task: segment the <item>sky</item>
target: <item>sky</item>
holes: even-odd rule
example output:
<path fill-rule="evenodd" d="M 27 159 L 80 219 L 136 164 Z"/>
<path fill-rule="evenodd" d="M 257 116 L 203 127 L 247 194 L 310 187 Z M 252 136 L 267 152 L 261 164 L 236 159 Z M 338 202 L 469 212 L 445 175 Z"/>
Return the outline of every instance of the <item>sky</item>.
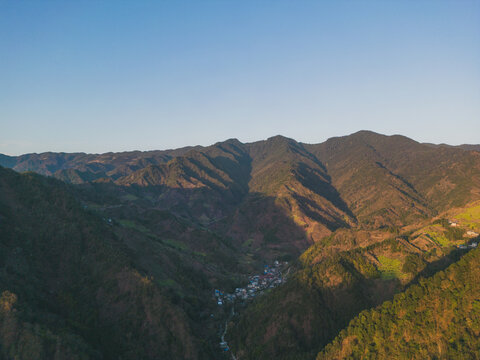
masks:
<path fill-rule="evenodd" d="M 346 135 L 364 129 L 389 135 L 401 134 L 422 142 L 458 144 L 480 142 L 480 0 L 378 0 L 284 1 L 280 0 L 166 1 L 113 0 L 93 1 L 10 1 L 0 0 L 0 153 L 12 155 L 34 152 L 57 151 L 98 153 L 112 151 L 166 149 L 192 145 L 209 145 L 232 137 L 247 143 L 280 134 L 306 143 L 319 143 L 330 137 Z"/>

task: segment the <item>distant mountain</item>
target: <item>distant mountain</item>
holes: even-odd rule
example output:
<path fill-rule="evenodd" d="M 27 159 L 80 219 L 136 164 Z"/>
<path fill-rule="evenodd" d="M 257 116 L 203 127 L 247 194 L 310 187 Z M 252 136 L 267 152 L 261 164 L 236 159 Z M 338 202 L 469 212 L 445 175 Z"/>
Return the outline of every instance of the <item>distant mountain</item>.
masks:
<path fill-rule="evenodd" d="M 15 166 L 16 162 L 16 157 L 0 154 L 0 166 L 11 168 Z"/>
<path fill-rule="evenodd" d="M 480 151 L 480 143 L 479 145 L 475 144 L 461 144 L 463 145 L 459 145 L 458 147 L 468 151 Z"/>
<path fill-rule="evenodd" d="M 462 149 L 466 151 L 480 151 L 480 144 L 469 144 L 453 145 L 443 144 L 443 143 L 438 145 L 429 143 L 423 143 L 426 145 L 433 147 L 446 147 L 453 148 Z"/>
<path fill-rule="evenodd" d="M 84 171 L 88 171 L 94 174 L 100 172 L 104 172 L 109 176 L 115 178 L 120 175 L 123 176 L 149 164 L 157 164 L 166 162 L 172 158 L 190 150 L 192 147 L 180 148 L 182 149 L 159 151 L 150 151 L 144 152 L 138 151 L 115 153 L 96 154 L 76 153 L 59 153 L 49 152 L 38 154 L 27 154 L 15 157 L 13 156 L 0 155 L 0 166 L 8 167 L 20 172 L 31 171 L 44 175 L 52 176 L 59 171 L 73 169 Z"/>

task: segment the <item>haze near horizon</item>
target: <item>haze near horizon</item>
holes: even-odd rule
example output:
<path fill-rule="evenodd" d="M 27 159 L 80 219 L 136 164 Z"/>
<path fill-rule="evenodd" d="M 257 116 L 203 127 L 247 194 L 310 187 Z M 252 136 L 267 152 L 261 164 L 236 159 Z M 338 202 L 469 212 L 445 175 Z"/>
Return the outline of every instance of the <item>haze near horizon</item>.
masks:
<path fill-rule="evenodd" d="M 427 1 L 405 2 L 349 1 L 299 2 L 277 1 L 232 3 L 211 1 L 174 3 L 132 2 L 28 2 L 0 1 L 0 44 L 3 50 L 0 60 L 0 153 L 15 155 L 32 152 L 54 151 L 99 153 L 113 151 L 168 149 L 191 145 L 208 145 L 230 138 L 237 138 L 244 142 L 255 141 L 279 134 L 307 143 L 319 143 L 330 137 L 346 135 L 364 129 L 388 135 L 401 134 L 422 142 L 458 144 L 479 143 L 480 117 L 480 3 L 476 1 Z"/>

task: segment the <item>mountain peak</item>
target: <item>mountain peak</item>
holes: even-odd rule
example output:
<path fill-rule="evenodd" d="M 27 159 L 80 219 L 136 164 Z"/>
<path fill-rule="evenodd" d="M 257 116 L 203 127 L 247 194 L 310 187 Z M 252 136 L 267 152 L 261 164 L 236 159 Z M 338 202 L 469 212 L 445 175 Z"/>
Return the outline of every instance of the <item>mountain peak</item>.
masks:
<path fill-rule="evenodd" d="M 225 144 L 229 144 L 238 146 L 239 145 L 243 145 L 242 141 L 241 143 L 237 138 L 229 138 L 229 139 L 222 141 L 216 142 L 213 146 Z"/>
<path fill-rule="evenodd" d="M 282 135 L 277 135 L 270 137 L 265 141 L 274 142 L 296 142 L 294 139 L 286 137 Z"/>

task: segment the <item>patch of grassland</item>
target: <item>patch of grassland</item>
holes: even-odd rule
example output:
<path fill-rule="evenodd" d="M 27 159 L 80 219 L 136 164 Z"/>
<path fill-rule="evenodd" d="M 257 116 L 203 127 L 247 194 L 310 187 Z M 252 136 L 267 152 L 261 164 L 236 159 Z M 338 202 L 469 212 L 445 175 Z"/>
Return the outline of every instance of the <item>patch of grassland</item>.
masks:
<path fill-rule="evenodd" d="M 444 226 L 439 223 L 427 226 L 418 231 L 417 234 L 423 235 L 425 236 L 436 244 L 444 248 L 456 245 L 458 244 L 458 241 L 462 240 L 462 230 L 458 228 L 452 228 L 448 225 Z"/>
<path fill-rule="evenodd" d="M 480 231 L 480 205 L 478 205 L 466 209 L 465 211 L 455 216 L 459 221 L 462 225 L 466 226 L 472 229 Z"/>
<path fill-rule="evenodd" d="M 425 234 L 429 237 L 428 238 L 435 242 L 438 246 L 446 247 L 450 246 L 454 243 L 448 239 L 441 231 L 438 232 L 433 229 L 429 228 L 431 229 L 426 230 Z"/>
<path fill-rule="evenodd" d="M 399 260 L 380 255 L 377 259 L 380 263 L 378 270 L 380 271 L 382 279 L 392 279 L 396 278 L 401 279 L 407 276 L 402 271 L 402 262 Z"/>
<path fill-rule="evenodd" d="M 248 253 L 243 257 L 242 262 L 245 264 L 252 264 L 254 262 L 253 255 L 252 253 Z"/>
<path fill-rule="evenodd" d="M 103 207 L 95 203 L 87 203 L 87 209 L 93 210 L 96 211 L 103 209 L 101 208 Z"/>
<path fill-rule="evenodd" d="M 295 214 L 293 214 L 293 220 L 296 224 L 300 226 L 304 226 L 307 225 L 303 219 L 299 216 Z"/>
<path fill-rule="evenodd" d="M 176 241 L 172 239 L 162 239 L 162 242 L 170 246 L 179 250 L 187 250 L 188 248 L 188 246 L 186 244 Z"/>
<path fill-rule="evenodd" d="M 118 220 L 118 221 L 122 226 L 133 229 L 148 235 L 153 235 L 149 229 L 142 225 L 135 222 L 131 220 L 121 219 L 123 220 Z"/>
<path fill-rule="evenodd" d="M 209 224 L 207 223 L 211 222 L 211 219 L 204 214 L 203 214 L 199 217 L 199 221 L 204 224 Z"/>
<path fill-rule="evenodd" d="M 431 232 L 429 233 L 426 234 L 426 235 L 437 244 L 442 247 L 448 247 L 454 244 L 453 242 L 452 242 L 443 235 Z"/>
<path fill-rule="evenodd" d="M 132 194 L 127 194 L 123 196 L 122 195 L 122 200 L 129 201 L 133 201 L 138 199 L 138 197 Z"/>
<path fill-rule="evenodd" d="M 167 287 L 174 288 L 178 287 L 178 285 L 173 279 L 167 278 L 169 279 L 165 279 L 159 280 L 158 279 L 157 284 L 162 287 Z"/>
<path fill-rule="evenodd" d="M 243 244 L 244 247 L 251 247 L 254 241 L 254 239 L 252 238 L 250 238 L 246 240 Z"/>

